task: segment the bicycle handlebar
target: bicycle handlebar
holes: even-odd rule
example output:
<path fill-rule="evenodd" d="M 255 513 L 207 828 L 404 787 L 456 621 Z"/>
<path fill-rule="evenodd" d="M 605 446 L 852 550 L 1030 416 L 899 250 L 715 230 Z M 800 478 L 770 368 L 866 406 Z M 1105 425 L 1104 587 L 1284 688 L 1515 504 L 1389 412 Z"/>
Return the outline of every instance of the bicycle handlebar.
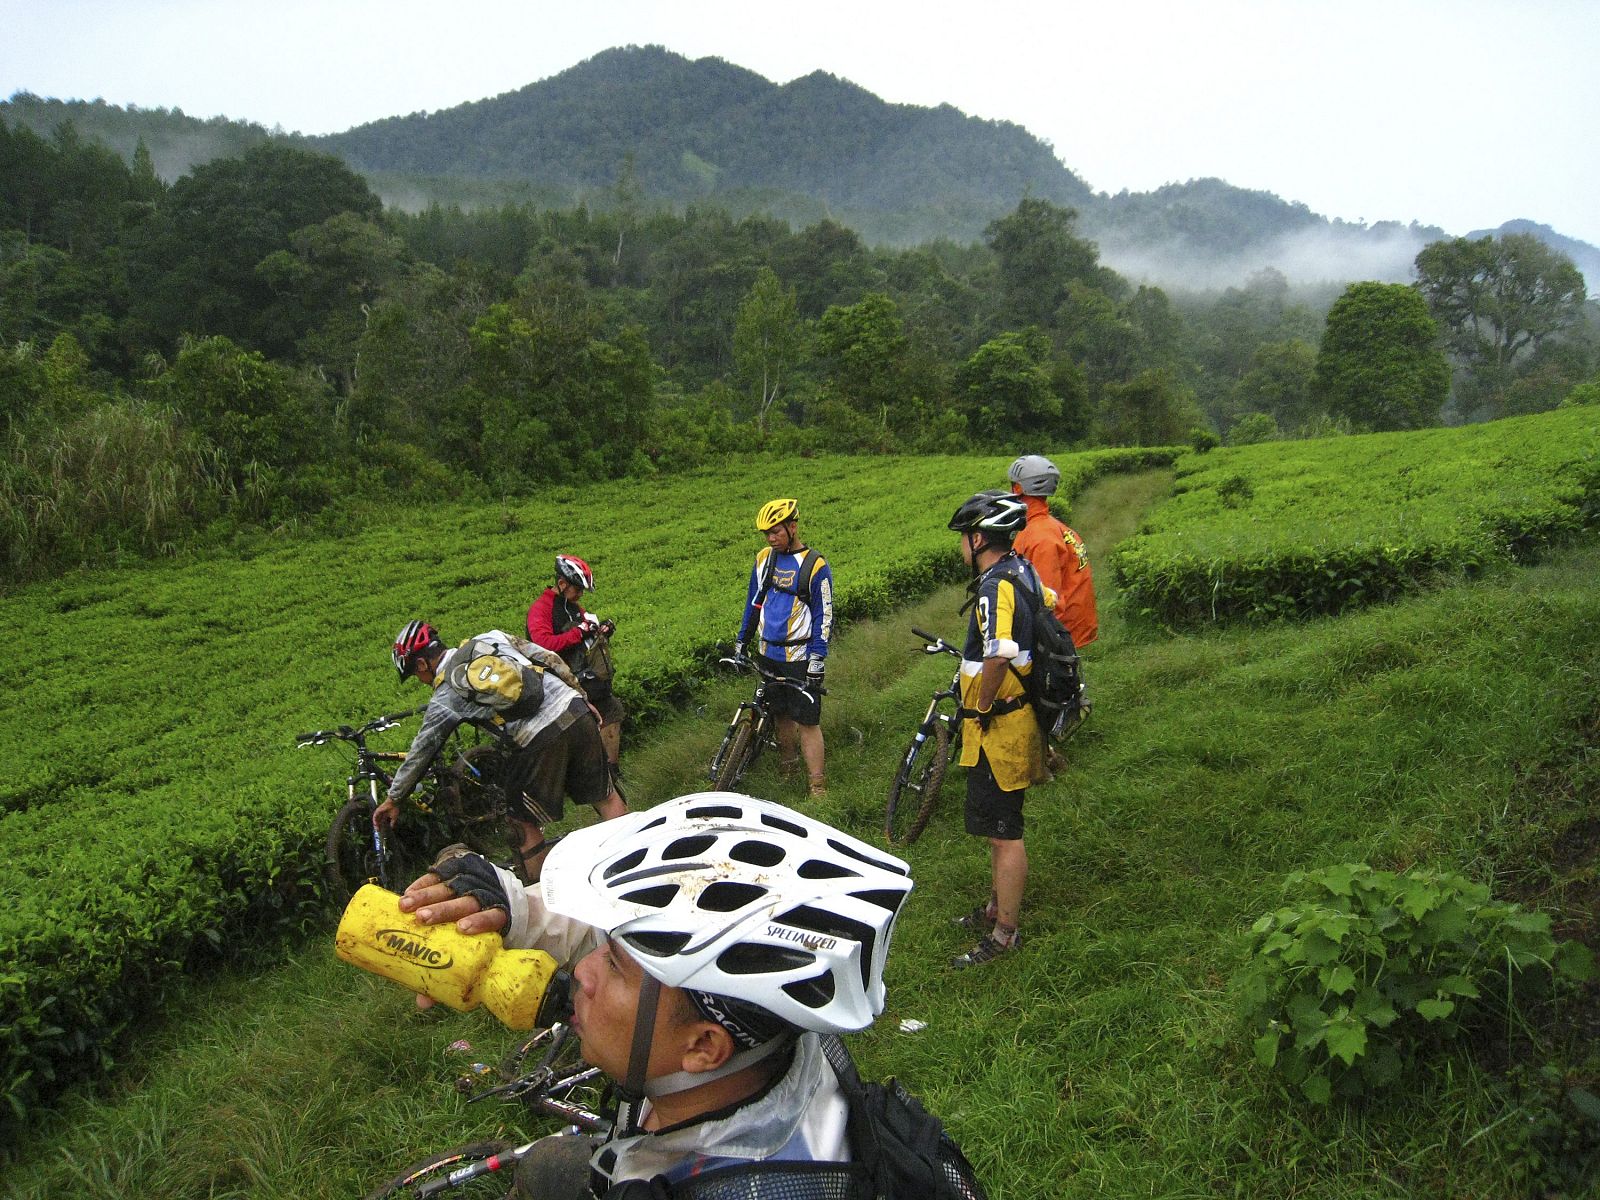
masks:
<path fill-rule="evenodd" d="M 765 665 L 765 657 L 740 656 L 718 658 L 719 665 L 724 665 L 740 671 L 755 671 L 767 683 L 789 687 L 815 699 L 829 693 L 826 688 L 819 687 L 814 691 L 809 687 L 779 674 L 776 670 Z"/>
<path fill-rule="evenodd" d="M 924 647 L 924 652 L 929 654 L 946 653 L 959 657 L 961 651 L 937 635 L 913 626 L 912 632 L 929 644 Z"/>
<path fill-rule="evenodd" d="M 412 709 L 379 716 L 358 727 L 342 725 L 332 730 L 319 730 L 296 735 L 297 748 L 303 748 L 313 745 L 321 745 L 333 740 L 342 740 L 360 743 L 368 734 L 385 731 L 398 725 L 403 721 L 424 711 L 427 707 L 425 703 Z"/>

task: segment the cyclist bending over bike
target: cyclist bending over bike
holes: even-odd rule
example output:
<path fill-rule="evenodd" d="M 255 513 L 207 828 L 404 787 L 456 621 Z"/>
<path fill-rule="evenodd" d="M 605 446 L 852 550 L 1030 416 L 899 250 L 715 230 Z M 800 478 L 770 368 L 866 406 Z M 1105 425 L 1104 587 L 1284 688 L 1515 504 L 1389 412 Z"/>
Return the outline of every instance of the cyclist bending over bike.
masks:
<path fill-rule="evenodd" d="M 565 798 L 592 805 L 603 821 L 626 813 L 626 806 L 611 783 L 595 714 L 560 659 L 538 647 L 494 629 L 448 650 L 433 626 L 415 619 L 404 627 L 392 647 L 392 660 L 402 680 L 413 676 L 433 689 L 421 726 L 373 819 L 386 828 L 398 818 L 399 806 L 456 729 L 467 722 L 492 733 L 510 753 L 503 784 L 509 815 L 520 833 L 518 849 L 524 878 L 537 880 L 545 844 L 543 827 L 563 816 Z"/>
<path fill-rule="evenodd" d="M 823 734 L 820 725 L 822 685 L 833 621 L 831 569 L 824 558 L 806 546 L 797 533 L 798 503 L 792 497 L 769 501 L 758 512 L 755 523 L 768 545 L 757 554 L 750 576 L 745 607 L 734 655 L 739 658 L 752 637 L 760 636 L 759 652 L 774 662 L 782 675 L 806 689 L 782 688 L 775 690 L 776 730 L 782 771 L 792 771 L 802 755 L 808 772 L 808 794 L 814 799 L 826 795 Z"/>
<path fill-rule="evenodd" d="M 574 966 L 574 1026 L 586 1058 L 615 1081 L 619 1102 L 614 1126 L 572 1186 L 553 1188 L 536 1152 L 518 1164 L 519 1186 L 540 1179 L 539 1200 L 577 1196 L 694 1196 L 697 1184 L 738 1184 L 750 1198 L 862 1194 L 860 1171 L 852 1171 L 845 1127 L 849 1106 L 821 1035 L 864 1029 L 884 1007 L 883 971 L 894 924 L 912 882 L 904 862 L 799 812 L 725 791 L 692 795 L 569 834 L 549 854 L 540 886 L 523 889 L 514 878 L 469 852 L 450 859 L 412 885 L 399 903 L 426 925 L 454 919 L 464 933 L 503 929 L 507 946 L 543 948 Z"/>
<path fill-rule="evenodd" d="M 594 591 L 594 575 L 586 561 L 573 555 L 559 554 L 555 558 L 556 582 L 542 593 L 529 608 L 526 621 L 529 641 L 560 656 L 576 677 L 601 719 L 600 733 L 608 761 L 614 770 L 619 763 L 621 726 L 626 714 L 612 687 L 608 656 L 603 671 L 595 661 L 598 638 L 609 639 L 616 626 L 584 610 L 581 602 L 585 593 Z"/>

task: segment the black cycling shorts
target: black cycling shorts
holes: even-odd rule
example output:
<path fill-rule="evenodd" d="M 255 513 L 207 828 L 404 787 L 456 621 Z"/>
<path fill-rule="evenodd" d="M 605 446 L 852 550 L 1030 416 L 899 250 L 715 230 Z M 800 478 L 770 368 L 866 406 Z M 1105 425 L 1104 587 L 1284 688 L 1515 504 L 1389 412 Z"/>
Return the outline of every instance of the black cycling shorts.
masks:
<path fill-rule="evenodd" d="M 575 802 L 597 806 L 604 802 L 610 790 L 608 764 L 595 717 L 585 710 L 564 729 L 547 736 L 542 732 L 529 747 L 513 757 L 507 782 L 508 802 L 512 815 L 542 826 L 562 818 L 567 797 Z"/>
<path fill-rule="evenodd" d="M 797 724 L 805 726 L 820 725 L 821 698 L 781 684 L 768 684 L 767 696 L 770 709 L 777 716 L 790 718 Z M 781 677 L 802 685 L 807 681 L 807 661 L 783 662 L 768 658 L 766 665 L 776 671 Z"/>
<path fill-rule="evenodd" d="M 1009 791 L 1002 790 L 997 783 L 985 752 L 980 750 L 978 763 L 966 770 L 965 830 L 968 834 L 1002 840 L 1022 840 L 1024 827 L 1023 806 L 1026 795 L 1026 788 Z"/>

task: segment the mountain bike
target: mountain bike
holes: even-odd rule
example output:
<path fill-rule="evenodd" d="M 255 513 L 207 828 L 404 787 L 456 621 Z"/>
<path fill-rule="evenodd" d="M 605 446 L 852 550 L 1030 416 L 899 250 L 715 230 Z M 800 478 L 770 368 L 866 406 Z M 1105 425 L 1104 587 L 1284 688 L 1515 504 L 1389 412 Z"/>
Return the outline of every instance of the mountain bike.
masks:
<path fill-rule="evenodd" d="M 297 748 L 342 742 L 354 748 L 355 768 L 347 777 L 346 799 L 332 821 L 325 842 L 323 875 L 331 899 L 343 906 L 363 883 L 374 882 L 391 891 L 400 891 L 431 859 L 431 849 L 458 840 L 485 854 L 498 853 L 505 845 L 506 806 L 497 779 L 503 759 L 495 742 L 464 746 L 461 734 L 435 758 L 412 794 L 408 824 L 392 830 L 379 829 L 371 819 L 393 777 L 385 765 L 396 766 L 407 757 L 404 751 L 375 751 L 366 744 L 369 736 L 390 730 L 426 708 L 379 716 L 358 727 L 345 726 L 296 735 Z"/>
<path fill-rule="evenodd" d="M 885 812 L 885 838 L 890 844 L 909 845 L 921 835 L 933 815 L 952 752 L 958 754 L 961 733 L 960 704 L 960 673 L 958 668 L 949 684 L 932 696 L 924 717 L 902 756 L 888 794 Z M 961 651 L 934 634 L 915 628 L 911 631 L 925 641 L 924 654 L 948 654 L 960 659 Z"/>
<path fill-rule="evenodd" d="M 760 677 L 752 699 L 739 703 L 720 746 L 710 763 L 708 775 L 714 790 L 734 791 L 765 748 L 776 748 L 776 717 L 772 708 L 772 700 L 778 689 L 789 688 L 811 697 L 817 693 L 782 675 L 765 655 L 737 656 L 719 658 L 719 664 L 740 672 L 753 671 Z"/>
<path fill-rule="evenodd" d="M 495 1069 L 476 1063 L 456 1083 L 469 1104 L 492 1096 L 518 1100 L 540 1116 L 555 1116 L 565 1123 L 562 1133 L 575 1137 L 606 1132 L 610 1123 L 600 1115 L 604 1097 L 603 1074 L 579 1058 L 579 1040 L 564 1023 L 540 1031 L 517 1045 Z M 427 1198 L 448 1191 L 463 1197 L 504 1197 L 508 1186 L 506 1174 L 537 1142 L 521 1144 L 502 1140 L 477 1142 L 434 1154 L 399 1173 L 365 1199 L 374 1200 L 403 1197 Z"/>

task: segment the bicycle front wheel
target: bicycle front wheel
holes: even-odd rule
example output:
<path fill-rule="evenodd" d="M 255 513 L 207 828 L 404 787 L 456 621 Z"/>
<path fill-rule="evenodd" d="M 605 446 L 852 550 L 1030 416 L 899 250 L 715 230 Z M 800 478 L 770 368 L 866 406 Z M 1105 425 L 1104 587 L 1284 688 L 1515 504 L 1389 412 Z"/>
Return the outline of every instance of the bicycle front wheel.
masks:
<path fill-rule="evenodd" d="M 454 1172 L 498 1159 L 517 1147 L 513 1142 L 500 1140 L 473 1143 L 432 1156 L 407 1169 L 367 1196 L 365 1200 L 385 1200 L 391 1198 L 425 1197 L 448 1191 L 452 1197 L 501 1199 L 510 1187 L 509 1172 L 514 1169 L 515 1159 L 507 1158 L 482 1174 L 458 1184 L 450 1183 L 449 1176 Z"/>
<path fill-rule="evenodd" d="M 723 749 L 719 754 L 717 768 L 713 775 L 713 790 L 730 791 L 736 789 L 746 771 L 753 761 L 756 750 L 756 719 L 749 708 L 740 709 L 724 740 Z"/>
<path fill-rule="evenodd" d="M 367 882 L 385 882 L 373 838 L 371 807 L 361 799 L 347 801 L 336 816 L 327 836 L 325 851 L 324 876 L 330 896 L 341 907 L 346 904 L 357 889 Z"/>
<path fill-rule="evenodd" d="M 935 723 L 928 737 L 919 743 L 915 738 L 907 747 L 889 791 L 885 811 L 885 837 L 890 844 L 909 845 L 921 835 L 932 817 L 947 768 L 950 750 L 950 734 L 945 724 L 941 721 Z"/>

